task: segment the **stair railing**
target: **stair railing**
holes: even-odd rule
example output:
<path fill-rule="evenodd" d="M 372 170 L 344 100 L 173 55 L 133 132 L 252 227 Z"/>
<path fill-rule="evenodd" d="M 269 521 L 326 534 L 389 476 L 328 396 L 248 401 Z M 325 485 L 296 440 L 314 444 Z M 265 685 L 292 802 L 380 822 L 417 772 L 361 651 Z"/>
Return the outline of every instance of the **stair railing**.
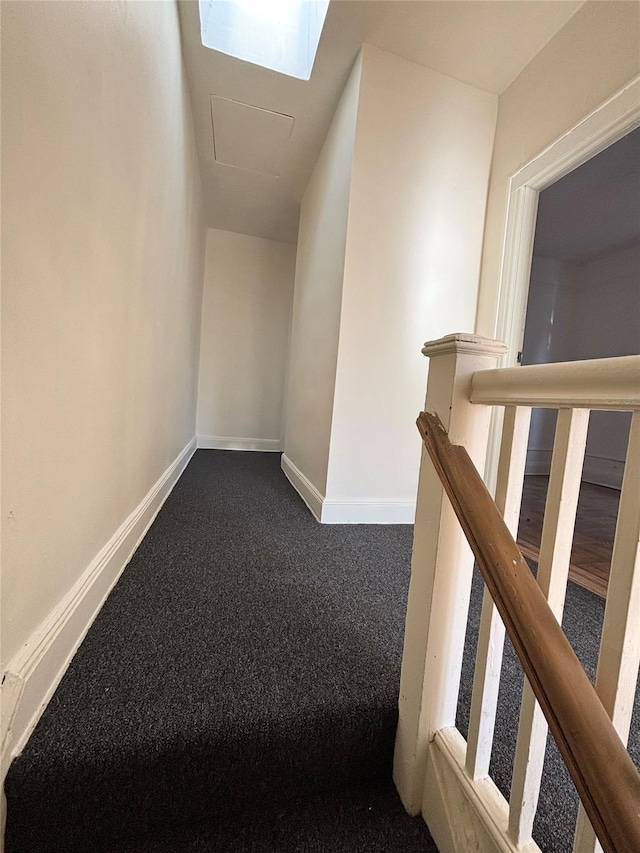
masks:
<path fill-rule="evenodd" d="M 574 846 L 576 853 L 592 853 L 598 846 L 593 827 L 606 851 L 640 850 L 640 788 L 637 773 L 624 747 L 629 731 L 640 658 L 640 374 L 640 357 L 492 370 L 503 349 L 500 344 L 472 336 L 456 335 L 425 345 L 423 352 L 431 357 L 426 404 L 418 425 L 430 449 L 423 448 L 417 507 L 394 770 L 395 782 L 409 812 L 422 812 L 441 852 L 539 850 L 532 837 L 549 723 L 582 800 Z M 590 409 L 632 410 L 633 415 L 613 554 L 595 692 L 560 628 Z M 514 543 L 519 518 L 531 408 L 541 406 L 559 410 L 536 582 Z M 505 624 L 526 674 L 509 804 L 489 777 Z M 474 554 L 486 581 L 477 651 L 467 742 L 455 726 Z M 494 505 L 477 472 L 483 466 L 489 427 L 489 406 L 506 407 Z"/>

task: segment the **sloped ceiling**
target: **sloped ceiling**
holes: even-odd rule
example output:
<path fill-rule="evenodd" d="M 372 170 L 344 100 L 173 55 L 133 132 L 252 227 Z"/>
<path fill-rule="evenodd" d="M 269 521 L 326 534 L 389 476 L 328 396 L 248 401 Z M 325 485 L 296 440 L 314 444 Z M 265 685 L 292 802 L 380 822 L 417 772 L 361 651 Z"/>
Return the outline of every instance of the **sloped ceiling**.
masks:
<path fill-rule="evenodd" d="M 200 41 L 198 3 L 194 0 L 180 0 L 179 5 L 184 58 L 190 87 L 209 226 L 286 242 L 296 242 L 300 202 L 346 79 L 363 42 L 367 42 L 489 92 L 501 93 L 583 3 L 540 0 L 334 0 L 330 5 L 311 80 L 302 82 L 203 47 Z M 263 156 L 244 152 L 241 166 L 218 161 L 215 155 L 212 114 L 217 98 L 245 105 L 244 113 L 236 112 L 236 126 L 219 120 L 216 133 L 224 133 L 226 149 L 247 148 L 246 136 L 252 120 L 266 120 L 258 112 L 250 113 L 251 108 L 291 118 L 289 135 L 282 124 L 271 128 L 277 139 L 272 150 Z M 279 161 L 277 166 L 265 171 L 261 163 Z"/>

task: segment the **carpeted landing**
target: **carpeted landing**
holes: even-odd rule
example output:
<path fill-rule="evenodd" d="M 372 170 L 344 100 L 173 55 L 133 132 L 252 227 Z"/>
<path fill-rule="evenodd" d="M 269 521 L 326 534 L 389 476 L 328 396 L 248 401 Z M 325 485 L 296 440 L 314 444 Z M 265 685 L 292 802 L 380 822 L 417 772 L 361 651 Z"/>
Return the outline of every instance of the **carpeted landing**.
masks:
<path fill-rule="evenodd" d="M 435 851 L 423 821 L 406 816 L 390 782 L 412 530 L 407 526 L 323 526 L 316 523 L 281 473 L 278 454 L 197 451 L 90 630 L 23 753 L 11 766 L 5 787 L 8 800 L 7 853 L 94 851 L 328 851 L 408 851 Z"/>
<path fill-rule="evenodd" d="M 14 762 L 7 778 L 8 816 L 6 853 L 224 853 L 396 853 L 434 853 L 435 848 L 422 821 L 406 816 L 390 781 L 412 532 L 409 526 L 324 526 L 316 523 L 281 473 L 277 454 L 198 451 L 155 521 L 88 634 L 21 757 Z M 577 797 L 550 737 L 545 776 L 534 835 L 544 853 L 570 852 Z M 521 671 L 509 643 L 505 654 L 491 773 L 508 797 L 522 681 Z M 590 673 L 594 673 L 603 609 L 600 598 L 570 583 L 563 626 Z M 466 731 L 483 582 L 475 576 L 458 714 L 459 729 Z M 640 763 L 640 704 L 637 699 L 631 742 L 632 756 Z"/>

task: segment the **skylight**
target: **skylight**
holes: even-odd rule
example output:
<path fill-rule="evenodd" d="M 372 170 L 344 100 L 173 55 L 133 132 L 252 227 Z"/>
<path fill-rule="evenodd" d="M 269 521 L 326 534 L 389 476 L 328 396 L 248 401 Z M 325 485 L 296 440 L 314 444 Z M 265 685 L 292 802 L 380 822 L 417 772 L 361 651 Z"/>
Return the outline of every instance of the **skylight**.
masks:
<path fill-rule="evenodd" d="M 309 80 L 330 0 L 199 0 L 202 45 L 229 55 L 299 79 Z"/>

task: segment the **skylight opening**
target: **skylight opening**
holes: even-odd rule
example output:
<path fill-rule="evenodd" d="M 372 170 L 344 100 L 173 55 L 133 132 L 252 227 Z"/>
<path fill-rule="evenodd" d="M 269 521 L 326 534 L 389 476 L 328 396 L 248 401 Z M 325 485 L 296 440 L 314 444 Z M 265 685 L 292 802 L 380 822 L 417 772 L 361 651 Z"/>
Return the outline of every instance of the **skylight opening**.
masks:
<path fill-rule="evenodd" d="M 220 51 L 230 56 L 303 80 L 310 78 L 330 0 L 199 0 L 202 45 Z"/>

